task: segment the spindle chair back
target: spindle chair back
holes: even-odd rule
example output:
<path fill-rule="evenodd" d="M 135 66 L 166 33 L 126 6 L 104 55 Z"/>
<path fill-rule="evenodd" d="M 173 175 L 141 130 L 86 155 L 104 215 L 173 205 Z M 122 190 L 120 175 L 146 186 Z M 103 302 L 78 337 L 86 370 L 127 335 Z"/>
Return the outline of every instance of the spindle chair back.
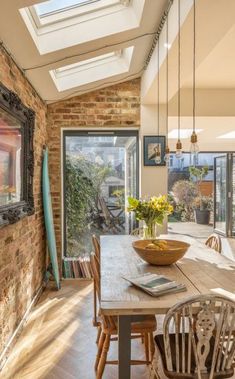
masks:
<path fill-rule="evenodd" d="M 165 354 L 165 375 L 172 378 L 192 378 L 205 379 L 233 377 L 233 364 L 235 353 L 235 342 L 234 338 L 235 324 L 235 303 L 227 298 L 213 294 L 208 295 L 199 295 L 179 303 L 168 311 L 163 324 L 163 334 Z M 170 333 L 174 329 L 174 336 Z"/>
<path fill-rule="evenodd" d="M 222 245 L 221 238 L 220 236 L 216 234 L 211 234 L 213 235 L 210 235 L 205 243 L 207 246 L 215 250 L 216 252 L 221 253 L 222 251 Z"/>

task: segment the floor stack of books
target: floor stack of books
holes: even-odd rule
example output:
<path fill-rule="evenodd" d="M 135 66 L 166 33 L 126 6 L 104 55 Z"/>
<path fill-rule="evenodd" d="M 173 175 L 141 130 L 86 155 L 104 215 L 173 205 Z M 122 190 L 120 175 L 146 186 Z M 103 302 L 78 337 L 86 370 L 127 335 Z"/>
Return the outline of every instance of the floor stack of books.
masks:
<path fill-rule="evenodd" d="M 63 277 L 66 278 L 84 278 L 88 279 L 92 278 L 92 274 L 90 265 L 90 261 L 89 257 L 80 257 L 78 258 L 68 258 L 64 259 L 63 264 Z"/>

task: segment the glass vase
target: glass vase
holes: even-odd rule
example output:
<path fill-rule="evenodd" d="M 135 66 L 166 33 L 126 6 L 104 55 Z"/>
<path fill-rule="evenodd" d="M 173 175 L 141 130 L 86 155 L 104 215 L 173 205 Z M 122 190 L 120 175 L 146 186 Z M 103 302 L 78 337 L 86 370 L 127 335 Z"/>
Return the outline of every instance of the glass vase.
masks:
<path fill-rule="evenodd" d="M 143 239 L 157 239 L 155 238 L 159 237 L 158 225 L 154 222 L 150 223 L 145 223 L 144 227 L 143 228 Z"/>

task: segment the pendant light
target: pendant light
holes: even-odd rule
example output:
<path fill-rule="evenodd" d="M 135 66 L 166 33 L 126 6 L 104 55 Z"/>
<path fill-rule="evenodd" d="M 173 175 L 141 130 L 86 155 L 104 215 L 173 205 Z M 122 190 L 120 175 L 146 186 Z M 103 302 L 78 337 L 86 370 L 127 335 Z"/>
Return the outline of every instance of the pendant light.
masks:
<path fill-rule="evenodd" d="M 195 124 L 196 122 L 196 67 L 195 63 L 196 59 L 196 7 L 195 0 L 193 0 L 193 131 L 191 136 L 190 157 L 191 163 L 192 161 L 195 166 L 197 156 L 199 152 L 198 139 L 197 137 Z"/>
<path fill-rule="evenodd" d="M 183 159 L 182 144 L 180 137 L 181 117 L 180 118 L 181 112 L 181 64 L 181 27 L 180 23 L 181 19 L 180 14 L 180 0 L 178 0 L 178 140 L 176 144 L 176 153 L 175 155 L 177 159 Z"/>
<path fill-rule="evenodd" d="M 168 57 L 169 43 L 168 24 L 168 16 L 167 14 L 166 25 L 166 45 L 167 49 L 166 62 L 166 146 L 164 160 L 168 166 L 170 159 L 170 151 L 168 141 L 168 102 Z"/>
<path fill-rule="evenodd" d="M 159 38 L 158 41 L 158 74 L 158 80 L 157 84 L 158 88 L 158 118 L 157 131 L 157 135 L 159 138 L 160 122 L 160 101 L 159 97 L 160 89 L 159 91 L 160 86 L 159 75 L 160 77 L 159 68 L 160 67 L 159 60 Z M 161 153 L 159 148 L 159 144 L 158 142 L 156 150 L 155 163 L 157 164 L 161 164 Z"/>

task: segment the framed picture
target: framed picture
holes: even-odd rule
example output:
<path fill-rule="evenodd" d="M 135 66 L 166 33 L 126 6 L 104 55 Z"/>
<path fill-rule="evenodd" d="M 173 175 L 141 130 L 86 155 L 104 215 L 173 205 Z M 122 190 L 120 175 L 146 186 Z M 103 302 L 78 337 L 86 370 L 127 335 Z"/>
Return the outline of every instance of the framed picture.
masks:
<path fill-rule="evenodd" d="M 165 149 L 165 136 L 144 136 L 144 166 L 165 166 L 166 162 L 164 161 Z M 161 156 L 161 163 L 157 164 L 155 160 L 158 149 L 159 149 Z"/>

